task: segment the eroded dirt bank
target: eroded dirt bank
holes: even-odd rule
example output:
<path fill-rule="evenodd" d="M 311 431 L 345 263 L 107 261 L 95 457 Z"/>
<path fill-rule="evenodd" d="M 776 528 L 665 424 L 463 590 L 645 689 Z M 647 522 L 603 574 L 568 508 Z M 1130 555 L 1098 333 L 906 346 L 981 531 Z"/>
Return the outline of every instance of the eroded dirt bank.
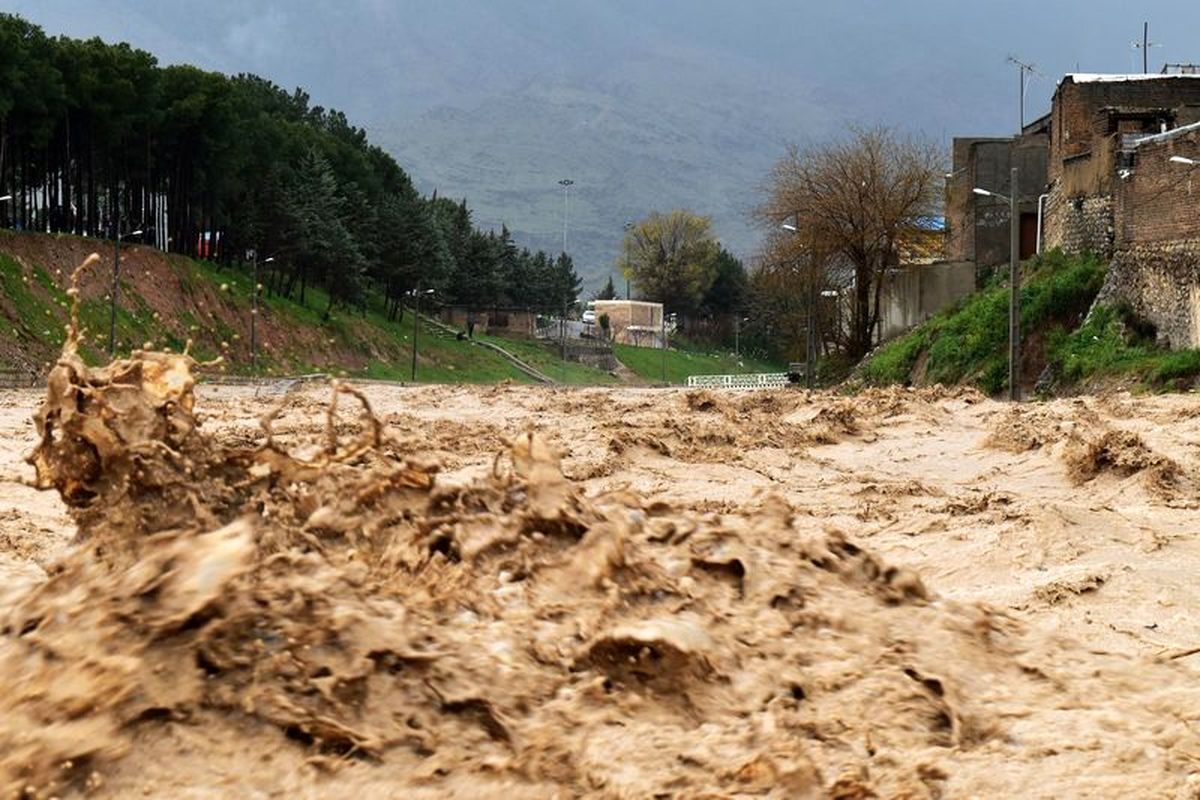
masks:
<path fill-rule="evenodd" d="M 1063 401 L 1013 410 L 968 392 L 882 391 L 856 397 L 520 388 L 307 389 L 283 398 L 232 387 L 194 391 L 186 359 L 152 354 L 96 372 L 65 356 L 47 393 L 5 393 L 0 401 L 3 469 L 31 478 L 19 459 L 39 438 L 28 419 L 37 408 L 52 426 L 39 451 L 40 479 L 63 497 L 7 483 L 0 498 L 0 785 L 7 794 L 121 796 L 922 797 L 1196 796 L 1200 683 L 1184 652 L 1199 644 L 1195 543 L 1200 405 L 1193 396 Z"/>

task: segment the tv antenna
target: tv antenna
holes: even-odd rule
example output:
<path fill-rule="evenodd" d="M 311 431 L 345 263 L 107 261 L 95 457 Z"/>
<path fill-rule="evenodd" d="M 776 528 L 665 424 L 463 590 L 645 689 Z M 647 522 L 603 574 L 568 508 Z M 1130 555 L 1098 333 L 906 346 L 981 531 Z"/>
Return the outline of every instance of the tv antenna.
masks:
<path fill-rule="evenodd" d="M 1025 124 L 1025 92 L 1027 84 L 1027 77 L 1032 75 L 1043 76 L 1034 64 L 1025 62 L 1019 59 L 1015 56 L 1010 55 L 1006 59 L 1008 63 L 1018 66 L 1020 87 L 1019 94 L 1020 116 L 1020 123 L 1019 132 L 1023 131 Z"/>

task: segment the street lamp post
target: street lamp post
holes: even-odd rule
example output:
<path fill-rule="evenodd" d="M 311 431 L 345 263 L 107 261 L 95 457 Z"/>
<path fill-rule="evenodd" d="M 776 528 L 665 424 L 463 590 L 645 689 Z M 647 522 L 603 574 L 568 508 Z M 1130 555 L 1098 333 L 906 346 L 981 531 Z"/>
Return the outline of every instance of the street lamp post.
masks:
<path fill-rule="evenodd" d="M 255 248 L 253 259 L 252 307 L 251 314 L 250 340 L 252 373 L 257 375 L 257 321 L 259 310 L 258 302 L 260 289 L 258 252 Z M 262 263 L 268 265 L 276 259 L 272 256 L 265 259 Z"/>
<path fill-rule="evenodd" d="M 1020 392 L 1019 377 L 1021 357 L 1020 348 L 1020 296 L 1019 247 L 1018 168 L 1012 167 L 1010 175 L 1010 196 L 1005 196 L 977 187 L 973 189 L 974 194 L 1008 201 L 1010 206 L 1010 281 L 1009 348 L 1009 399 L 1015 402 L 1020 400 Z"/>
<path fill-rule="evenodd" d="M 567 233 L 568 205 L 569 187 L 575 182 L 570 179 L 562 179 L 557 182 L 563 187 L 564 194 L 563 229 L 563 238 L 562 251 L 565 255 L 567 251 Z"/>
<path fill-rule="evenodd" d="M 661 361 L 662 377 L 664 384 L 669 386 L 667 375 L 667 335 L 665 303 L 662 306 L 662 357 Z"/>
<path fill-rule="evenodd" d="M 420 301 L 422 294 L 433 294 L 435 290 L 431 289 L 422 292 L 420 286 L 420 281 L 413 293 L 414 300 L 413 321 L 413 337 L 412 350 L 411 379 L 415 384 L 417 373 L 417 362 L 419 319 Z"/>
<path fill-rule="evenodd" d="M 816 362 L 818 355 L 818 346 L 815 329 L 817 320 L 816 307 L 817 266 L 815 232 L 810 241 L 809 253 L 810 269 L 807 304 L 806 353 L 806 382 L 809 389 L 815 388 L 816 368 Z M 799 233 L 799 214 L 796 214 L 796 224 L 784 222 L 781 227 L 785 230 L 795 234 Z"/>
<path fill-rule="evenodd" d="M 121 234 L 119 226 L 119 209 L 114 225 L 114 261 L 112 285 L 110 295 L 110 324 L 109 353 L 110 357 L 115 356 L 115 331 L 119 286 L 120 242 L 124 235 L 135 236 L 141 235 L 143 231 L 139 229 L 126 234 Z"/>

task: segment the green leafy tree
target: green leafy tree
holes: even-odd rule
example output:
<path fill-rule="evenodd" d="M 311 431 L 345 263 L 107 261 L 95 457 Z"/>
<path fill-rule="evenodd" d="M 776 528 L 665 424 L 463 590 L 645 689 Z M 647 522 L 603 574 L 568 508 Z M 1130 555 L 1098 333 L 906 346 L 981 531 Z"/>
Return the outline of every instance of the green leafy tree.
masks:
<path fill-rule="evenodd" d="M 641 296 L 662 302 L 669 309 L 685 313 L 695 311 L 716 278 L 719 247 L 712 233 L 711 219 L 684 210 L 676 210 L 664 214 L 655 212 L 628 230 L 619 264 L 622 272 L 638 289 Z"/>
<path fill-rule="evenodd" d="M 700 310 L 706 313 L 719 315 L 739 313 L 744 306 L 748 289 L 748 275 L 742 262 L 722 247 L 716 259 L 715 275 L 712 283 L 704 295 Z"/>

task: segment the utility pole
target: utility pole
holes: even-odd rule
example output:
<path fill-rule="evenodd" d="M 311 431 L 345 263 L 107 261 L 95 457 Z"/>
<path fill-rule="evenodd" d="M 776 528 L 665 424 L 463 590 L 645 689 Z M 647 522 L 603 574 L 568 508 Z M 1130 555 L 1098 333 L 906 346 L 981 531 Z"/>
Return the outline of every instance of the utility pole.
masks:
<path fill-rule="evenodd" d="M 562 179 L 557 182 L 563 186 L 564 196 L 563 219 L 563 236 L 562 251 L 565 255 L 567 251 L 568 204 L 569 188 L 575 182 L 570 179 Z"/>
<path fill-rule="evenodd" d="M 1142 46 L 1143 62 L 1143 74 L 1148 73 L 1148 49 L 1149 45 L 1148 34 L 1148 21 L 1145 21 L 1143 28 L 1143 42 Z"/>
<path fill-rule="evenodd" d="M 1021 359 L 1020 340 L 1020 295 L 1019 244 L 1018 169 L 1014 166 L 1011 170 L 1010 185 L 1010 328 L 1009 380 L 1010 400 L 1015 402 L 1020 400 L 1020 363 Z"/>
<path fill-rule="evenodd" d="M 1139 49 L 1142 51 L 1143 69 L 1143 74 L 1148 74 L 1148 52 L 1150 47 L 1161 47 L 1161 43 L 1156 43 L 1149 41 L 1148 34 L 1148 21 L 1143 23 L 1143 36 L 1141 42 L 1133 42 L 1131 47 L 1135 50 Z"/>

